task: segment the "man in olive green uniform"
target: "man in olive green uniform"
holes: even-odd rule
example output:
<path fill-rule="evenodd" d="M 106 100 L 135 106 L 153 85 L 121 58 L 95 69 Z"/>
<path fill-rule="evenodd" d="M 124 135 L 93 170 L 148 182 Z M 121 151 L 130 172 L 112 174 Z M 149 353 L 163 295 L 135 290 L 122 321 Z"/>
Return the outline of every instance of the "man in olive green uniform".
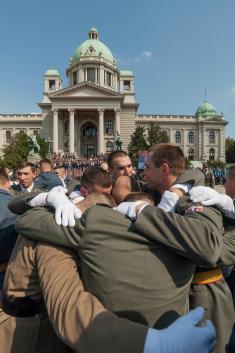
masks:
<path fill-rule="evenodd" d="M 18 302 L 17 298 L 33 298 L 40 301 L 40 293 L 37 281 L 39 281 L 49 316 L 55 330 L 59 337 L 80 353 L 103 353 L 107 351 L 111 353 L 125 353 L 134 352 L 138 353 L 157 352 L 157 348 L 162 353 L 169 351 L 187 353 L 191 342 L 190 337 L 198 337 L 194 352 L 210 352 L 215 344 L 213 327 L 207 322 L 203 328 L 194 327 L 202 317 L 202 312 L 199 316 L 193 313 L 193 323 L 186 316 L 184 324 L 179 322 L 177 330 L 177 322 L 162 334 L 156 331 L 147 334 L 147 327 L 117 317 L 111 313 L 106 311 L 96 298 L 83 289 L 76 263 L 76 259 L 72 253 L 66 250 L 51 247 L 46 245 L 42 245 L 20 238 L 12 256 L 10 272 L 7 276 L 7 282 L 4 287 L 4 293 L 10 303 L 15 305 L 15 310 Z M 26 318 L 21 318 L 22 329 L 20 331 L 14 324 L 20 320 L 8 315 L 4 312 L 0 312 L 0 318 L 3 317 L 2 323 L 0 322 L 1 341 L 5 353 L 14 351 L 11 345 L 19 344 L 17 352 L 27 352 L 30 346 L 30 353 L 35 352 L 59 352 L 59 347 L 52 346 L 53 336 L 49 326 L 46 342 L 48 346 L 44 347 L 45 340 L 41 339 L 45 336 L 45 323 L 39 321 L 41 316 L 30 317 L 28 323 Z M 151 348 L 147 348 L 147 342 L 152 334 L 157 336 L 151 344 Z M 36 330 L 27 326 L 38 318 Z M 175 340 L 176 331 L 180 338 Z M 30 310 L 23 307 L 21 311 Z M 47 325 L 49 320 L 45 317 Z"/>
<path fill-rule="evenodd" d="M 17 230 L 25 236 L 75 249 L 80 254 L 82 275 L 85 288 L 98 297 L 105 307 L 119 315 L 158 328 L 165 328 L 178 317 L 188 311 L 188 291 L 196 263 L 213 265 L 219 257 L 221 248 L 220 235 L 222 220 L 218 211 L 209 208 L 204 210 L 196 220 L 190 216 L 184 216 L 167 213 L 158 209 L 158 221 L 159 227 L 156 233 L 161 240 L 156 242 L 156 237 L 144 237 L 133 231 L 133 222 L 118 212 L 106 206 L 94 206 L 87 210 L 76 224 L 74 228 L 60 227 L 56 225 L 53 214 L 47 209 L 36 208 L 24 214 L 17 224 Z M 173 242 L 167 241 L 178 233 L 178 238 Z M 189 231 L 193 226 L 195 234 Z M 194 238 L 199 240 L 194 244 Z"/>
<path fill-rule="evenodd" d="M 135 352 L 142 353 L 147 332 L 147 327 L 117 317 L 106 310 L 98 300 L 89 293 L 84 291 L 78 270 L 76 254 L 71 251 L 41 244 L 19 237 L 11 257 L 10 264 L 7 270 L 4 285 L 0 313 L 0 330 L 1 352 L 8 353 L 62 353 L 67 352 L 67 348 L 57 337 L 52 329 L 51 322 L 59 338 L 69 345 L 77 352 L 86 353 L 94 352 L 103 353 L 107 349 L 111 353 Z M 46 308 L 49 313 L 51 324 L 47 316 Z M 43 297 L 45 301 L 45 309 L 43 303 Z"/>
<path fill-rule="evenodd" d="M 220 353 L 225 353 L 225 346 L 228 342 L 235 319 L 231 295 L 227 285 L 222 275 L 220 265 L 231 265 L 235 259 L 235 232 L 234 227 L 228 226 L 225 222 L 226 233 L 221 232 L 220 236 L 223 241 L 223 244 L 220 258 L 216 266 L 205 267 L 197 266 L 196 272 L 193 278 L 190 294 L 190 308 L 200 305 L 206 309 L 206 318 L 211 320 L 215 325 L 217 333 L 217 343 L 215 352 Z M 179 172 L 183 165 L 183 153 L 177 150 L 175 146 L 164 144 L 151 147 L 146 163 L 145 176 L 152 189 L 158 191 L 163 195 L 165 191 L 171 188 L 174 183 L 187 183 L 189 179 L 190 173 L 194 174 L 194 171 L 185 173 Z M 158 219 L 154 209 L 149 208 L 143 210 L 137 220 L 136 225 L 136 230 L 142 234 L 155 235 Z M 182 200 L 177 211 L 181 213 L 186 211 L 194 217 L 198 217 L 198 214 L 203 210 L 203 206 L 190 208 L 189 200 Z M 191 226 L 189 232 L 195 231 Z M 199 241 L 195 236 L 195 242 Z M 195 186 L 201 184 L 193 183 Z"/>

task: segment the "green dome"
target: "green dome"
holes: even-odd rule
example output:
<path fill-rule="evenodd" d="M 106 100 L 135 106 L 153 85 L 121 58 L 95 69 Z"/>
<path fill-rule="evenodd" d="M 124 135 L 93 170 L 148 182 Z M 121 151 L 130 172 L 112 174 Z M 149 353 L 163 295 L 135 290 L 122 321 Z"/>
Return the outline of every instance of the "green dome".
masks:
<path fill-rule="evenodd" d="M 134 75 L 132 71 L 128 70 L 121 70 L 120 73 L 121 76 L 132 76 L 133 78 Z"/>
<path fill-rule="evenodd" d="M 209 102 L 205 101 L 201 106 L 199 106 L 196 112 L 196 115 L 203 115 L 205 116 L 218 115 L 218 114 L 215 109 L 215 107 L 211 104 Z"/>
<path fill-rule="evenodd" d="M 89 32 L 89 39 L 82 43 L 75 51 L 72 57 L 72 63 L 78 61 L 81 57 L 92 56 L 97 56 L 101 57 L 105 60 L 113 64 L 114 60 L 114 58 L 109 48 L 99 40 L 99 35 L 98 31 L 94 28 L 92 28 Z"/>
<path fill-rule="evenodd" d="M 53 69 L 50 69 L 45 72 L 45 76 L 60 76 L 58 71 L 56 69 L 52 68 Z"/>

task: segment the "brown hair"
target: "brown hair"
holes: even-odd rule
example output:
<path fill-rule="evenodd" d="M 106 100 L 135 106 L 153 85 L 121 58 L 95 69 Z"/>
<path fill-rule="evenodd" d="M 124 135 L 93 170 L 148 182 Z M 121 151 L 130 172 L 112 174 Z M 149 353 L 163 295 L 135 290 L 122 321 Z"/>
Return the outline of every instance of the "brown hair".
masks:
<path fill-rule="evenodd" d="M 29 162 L 23 162 L 17 166 L 16 170 L 22 169 L 28 167 L 30 167 L 32 172 L 35 173 L 36 171 L 36 167 L 33 163 Z"/>
<path fill-rule="evenodd" d="M 122 150 L 117 150 L 109 154 L 107 161 L 109 167 L 111 167 L 113 163 L 113 161 L 115 158 L 122 157 L 128 157 L 128 153 Z"/>
<path fill-rule="evenodd" d="M 229 179 L 235 179 L 235 165 L 232 166 L 227 169 L 226 178 Z"/>
<path fill-rule="evenodd" d="M 85 188 L 89 185 L 98 185 L 104 188 L 108 188 L 111 187 L 112 183 L 112 179 L 111 179 L 110 175 L 100 169 L 101 168 L 95 167 L 88 167 L 84 172 L 81 178 L 81 185 L 85 187 Z"/>
<path fill-rule="evenodd" d="M 151 158 L 153 163 L 155 167 L 159 167 L 164 163 L 168 164 L 169 167 L 171 171 L 171 175 L 178 176 L 184 172 L 185 168 L 185 160 L 183 152 L 181 148 L 172 144 L 159 144 L 152 146 L 147 152 L 152 153 L 152 157 Z"/>

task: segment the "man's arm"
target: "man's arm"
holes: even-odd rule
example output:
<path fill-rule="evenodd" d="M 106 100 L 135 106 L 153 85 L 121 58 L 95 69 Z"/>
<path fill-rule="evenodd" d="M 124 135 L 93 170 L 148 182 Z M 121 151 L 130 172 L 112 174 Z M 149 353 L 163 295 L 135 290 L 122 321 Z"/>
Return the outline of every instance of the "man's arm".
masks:
<path fill-rule="evenodd" d="M 14 213 L 20 215 L 32 208 L 31 207 L 28 202 L 42 192 L 43 191 L 37 190 L 36 190 L 29 193 L 26 192 L 18 195 L 12 198 L 8 205 L 8 208 Z"/>
<path fill-rule="evenodd" d="M 55 219 L 54 211 L 47 208 L 36 207 L 28 211 L 19 217 L 16 223 L 16 229 L 19 234 L 21 234 L 27 238 L 37 241 L 48 243 L 55 245 L 62 246 L 73 249 L 77 250 L 78 248 L 81 237 L 81 234 L 84 227 L 84 217 L 76 221 L 75 227 L 57 226 Z"/>
<path fill-rule="evenodd" d="M 167 246 L 180 255 L 188 258 L 198 264 L 205 265 L 215 265 L 221 253 L 222 239 L 222 229 L 223 231 L 222 218 L 220 212 L 214 209 L 204 207 L 196 209 L 192 207 L 187 210 L 184 216 L 177 214 L 167 213 L 160 209 L 150 206 L 146 206 L 137 219 L 135 223 L 135 229 L 142 234 Z"/>

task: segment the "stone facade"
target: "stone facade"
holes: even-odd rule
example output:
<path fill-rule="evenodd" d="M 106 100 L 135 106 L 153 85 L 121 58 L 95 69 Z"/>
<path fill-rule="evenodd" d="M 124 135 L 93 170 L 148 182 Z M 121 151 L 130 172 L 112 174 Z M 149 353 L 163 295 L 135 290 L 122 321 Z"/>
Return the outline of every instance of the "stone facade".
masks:
<path fill-rule="evenodd" d="M 137 125 L 143 126 L 147 129 L 151 123 L 156 122 L 168 133 L 171 142 L 180 146 L 188 158 L 195 160 L 220 159 L 225 161 L 225 141 L 224 130 L 227 123 L 222 115 L 217 114 L 213 106 L 205 101 L 194 116 L 162 115 L 137 115 L 138 105 L 135 100 L 134 76 L 132 72 L 127 70 L 119 71 L 117 67 L 117 62 L 109 49 L 99 39 L 99 34 L 96 29 L 92 28 L 89 33 L 89 38 L 76 49 L 66 71 L 68 79 L 68 86 L 63 89 L 60 75 L 56 69 L 47 70 L 44 76 L 44 90 L 43 99 L 39 104 L 42 114 L 0 115 L 0 149 L 6 146 L 14 134 L 22 130 L 29 135 L 41 133 L 40 135 L 53 143 L 53 152 L 68 151 L 77 155 L 91 155 L 105 153 L 114 150 L 116 137 L 120 135 L 123 142 L 122 148 L 126 150 L 132 133 Z"/>

